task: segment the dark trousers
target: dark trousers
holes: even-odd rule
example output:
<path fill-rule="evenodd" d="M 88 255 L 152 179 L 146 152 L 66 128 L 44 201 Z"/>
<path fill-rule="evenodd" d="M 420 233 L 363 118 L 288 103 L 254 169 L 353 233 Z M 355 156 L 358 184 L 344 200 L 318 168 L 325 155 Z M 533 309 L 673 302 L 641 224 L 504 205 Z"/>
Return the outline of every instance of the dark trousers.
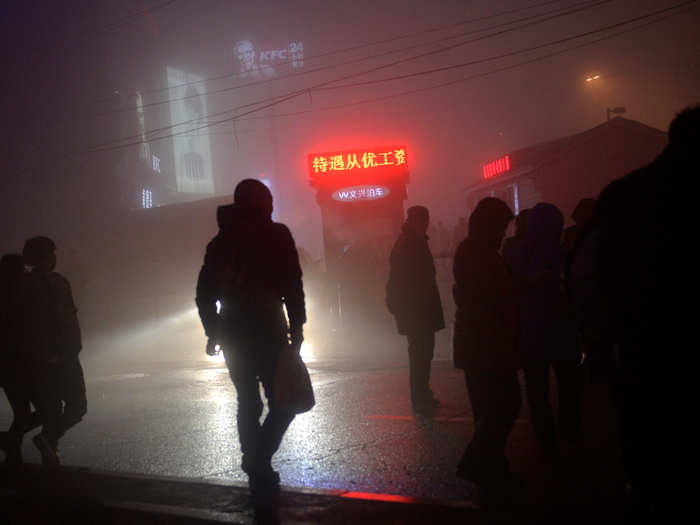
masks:
<path fill-rule="evenodd" d="M 28 432 L 42 424 L 38 412 L 32 412 L 31 405 L 31 390 L 29 385 L 25 384 L 18 384 L 13 382 L 5 385 L 4 390 L 9 403 L 13 412 L 13 419 L 10 427 L 7 432 L 11 437 L 17 440 L 21 440 L 26 432 Z"/>
<path fill-rule="evenodd" d="M 583 368 L 579 362 L 571 360 L 549 362 L 545 361 L 528 363 L 524 366 L 525 388 L 534 432 L 543 451 L 546 455 L 556 455 L 559 449 L 556 429 L 550 399 L 550 366 L 554 371 L 557 381 L 558 401 L 558 415 L 559 435 L 561 439 L 571 442 L 579 440 L 582 434 L 581 426 L 582 416 L 584 377 Z"/>
<path fill-rule="evenodd" d="M 76 355 L 67 357 L 56 363 L 43 364 L 35 369 L 35 394 L 42 425 L 42 432 L 48 440 L 52 447 L 57 448 L 59 439 L 71 428 L 79 422 L 87 412 L 87 398 L 83 371 L 78 356 Z"/>
<path fill-rule="evenodd" d="M 2 386 L 13 412 L 13 419 L 8 431 L 9 437 L 18 442 L 23 438 L 24 434 L 41 425 L 38 413 L 32 411 L 32 380 L 29 363 L 13 361 L 1 363 L 3 377 Z"/>
<path fill-rule="evenodd" d="M 278 410 L 271 401 L 273 396 L 275 367 L 278 353 L 274 351 L 260 352 L 258 348 L 244 348 L 233 350 L 223 350 L 230 376 L 236 389 L 238 402 L 237 419 L 238 434 L 243 455 L 242 463 L 244 471 L 249 474 L 259 469 L 269 469 L 271 458 L 278 449 L 285 433 L 295 416 L 294 414 Z M 268 402 L 269 412 L 261 425 L 260 419 L 263 411 L 263 402 L 260 395 L 259 382 L 261 382 Z"/>
<path fill-rule="evenodd" d="M 409 366 L 409 380 L 412 406 L 416 407 L 420 407 L 432 404 L 433 394 L 429 385 L 429 381 L 434 350 L 435 338 L 434 332 L 430 331 L 407 335 L 408 344 Z"/>
<path fill-rule="evenodd" d="M 475 431 L 464 453 L 459 466 L 459 471 L 473 481 L 484 486 L 495 486 L 507 480 L 510 475 L 508 463 L 504 451 L 509 436 L 520 409 L 521 401 L 520 386 L 516 370 L 487 370 L 465 371 L 465 378 L 469 397 L 475 418 Z"/>

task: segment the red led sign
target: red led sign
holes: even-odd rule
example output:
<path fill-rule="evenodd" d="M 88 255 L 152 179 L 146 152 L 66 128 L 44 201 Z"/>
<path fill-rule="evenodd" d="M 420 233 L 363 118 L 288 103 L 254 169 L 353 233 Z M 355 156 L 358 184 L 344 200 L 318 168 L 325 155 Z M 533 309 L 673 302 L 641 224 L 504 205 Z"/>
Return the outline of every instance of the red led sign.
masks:
<path fill-rule="evenodd" d="M 324 153 L 316 153 L 308 155 L 308 166 L 310 177 L 315 180 L 325 180 L 357 174 L 364 174 L 389 175 L 393 173 L 404 173 L 407 169 L 407 155 L 405 146 L 392 146 L 386 147 Z"/>
<path fill-rule="evenodd" d="M 488 179 L 506 172 L 511 170 L 509 154 L 494 161 L 487 164 L 483 165 L 482 169 L 483 173 L 483 178 Z"/>

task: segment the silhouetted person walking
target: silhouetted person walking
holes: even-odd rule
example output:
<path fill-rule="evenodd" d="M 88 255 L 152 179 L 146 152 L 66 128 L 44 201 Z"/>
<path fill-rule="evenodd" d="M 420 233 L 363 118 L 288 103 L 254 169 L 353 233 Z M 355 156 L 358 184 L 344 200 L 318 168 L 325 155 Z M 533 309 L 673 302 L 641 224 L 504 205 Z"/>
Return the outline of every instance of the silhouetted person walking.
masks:
<path fill-rule="evenodd" d="M 454 339 L 454 361 L 456 367 L 464 370 L 467 389 L 476 425 L 475 431 L 458 466 L 458 475 L 479 485 L 487 501 L 507 496 L 513 487 L 511 475 L 504 451 L 505 445 L 521 406 L 520 386 L 517 374 L 519 363 L 517 350 L 518 320 L 518 306 L 513 284 L 506 266 L 498 252 L 507 227 L 514 215 L 501 199 L 489 197 L 480 201 L 469 218 L 469 235 L 458 247 L 454 263 L 454 297 L 457 306 Z"/>
<path fill-rule="evenodd" d="M 445 327 L 443 311 L 436 280 L 436 274 L 433 257 L 429 248 L 426 234 L 429 223 L 429 210 L 422 206 L 414 206 L 407 209 L 407 219 L 390 255 L 390 271 L 386 289 L 386 301 L 388 309 L 395 317 L 399 334 L 406 335 L 408 342 L 410 389 L 413 410 L 419 414 L 430 415 L 439 402 L 434 396 L 429 385 L 431 362 L 434 354 L 435 332 Z"/>
<path fill-rule="evenodd" d="M 303 339 L 303 325 L 306 320 L 302 275 L 294 240 L 287 226 L 271 221 L 273 206 L 272 195 L 266 186 L 258 180 L 246 179 L 236 186 L 233 205 L 218 207 L 217 216 L 220 232 L 208 245 L 198 281 L 196 301 L 208 341 L 207 350 L 210 354 L 215 345 L 221 345 L 238 398 L 237 424 L 242 453 L 242 470 L 248 475 L 253 503 L 260 509 L 273 502 L 279 490 L 279 475 L 272 469 L 271 460 L 294 417 L 293 413 L 282 410 L 274 405 L 275 369 L 281 352 L 299 352 Z M 263 385 L 268 402 L 269 412 L 261 425 L 263 405 L 259 391 L 259 381 Z M 218 316 L 216 301 L 221 302 Z M 285 320 L 285 306 L 289 321 Z"/>
<path fill-rule="evenodd" d="M 583 393 L 583 372 L 575 325 L 566 301 L 562 276 L 563 260 L 561 241 L 564 219 L 557 207 L 548 203 L 539 203 L 529 212 L 526 237 L 520 248 L 511 253 L 507 262 L 518 283 L 520 308 L 519 348 L 524 371 L 526 392 L 533 426 L 544 456 L 548 459 L 558 458 L 560 449 L 550 400 L 550 368 L 554 369 L 557 377 L 559 437 L 569 445 L 575 446 L 580 442 Z"/>
<path fill-rule="evenodd" d="M 4 390 L 13 412 L 13 420 L 8 432 L 0 432 L 0 446 L 5 452 L 7 465 L 18 465 L 23 463 L 21 447 L 24 434 L 39 424 L 38 415 L 31 411 L 31 379 L 28 360 L 24 328 L 25 318 L 24 314 L 25 304 L 25 275 L 23 257 L 19 254 L 5 254 L 0 260 L 0 385 Z"/>
<path fill-rule="evenodd" d="M 57 453 L 59 439 L 83 418 L 87 411 L 87 402 L 83 370 L 78 356 L 82 348 L 80 328 L 69 282 L 61 275 L 53 270 L 56 266 L 55 243 L 47 237 L 39 236 L 26 241 L 23 251 L 24 263 L 32 268 L 27 278 L 27 306 L 28 346 L 32 353 L 32 371 L 35 397 L 41 418 L 42 431 L 32 439 L 41 454 L 43 464 L 53 466 L 60 464 Z"/>

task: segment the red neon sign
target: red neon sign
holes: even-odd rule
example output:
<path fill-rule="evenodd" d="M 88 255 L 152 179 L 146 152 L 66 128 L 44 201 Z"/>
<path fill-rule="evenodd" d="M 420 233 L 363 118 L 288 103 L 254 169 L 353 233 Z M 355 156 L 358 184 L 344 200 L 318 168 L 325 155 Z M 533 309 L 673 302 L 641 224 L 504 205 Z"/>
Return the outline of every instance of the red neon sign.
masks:
<path fill-rule="evenodd" d="M 310 177 L 316 180 L 328 179 L 357 174 L 367 174 L 387 175 L 407 171 L 407 155 L 405 146 L 390 146 L 378 148 L 368 148 L 356 150 L 308 154 L 308 166 Z"/>
<path fill-rule="evenodd" d="M 506 172 L 511 170 L 509 154 L 492 162 L 486 164 L 482 166 L 483 176 L 484 179 L 488 179 Z"/>

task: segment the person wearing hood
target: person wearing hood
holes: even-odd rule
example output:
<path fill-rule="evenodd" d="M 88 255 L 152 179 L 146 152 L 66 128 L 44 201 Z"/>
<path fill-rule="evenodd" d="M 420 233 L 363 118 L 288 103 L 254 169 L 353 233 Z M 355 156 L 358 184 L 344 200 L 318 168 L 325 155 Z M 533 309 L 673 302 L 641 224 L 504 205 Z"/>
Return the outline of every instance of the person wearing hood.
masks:
<path fill-rule="evenodd" d="M 581 428 L 583 389 L 583 373 L 575 323 L 567 305 L 562 278 L 563 266 L 563 255 L 560 242 L 564 223 L 563 215 L 557 207 L 548 203 L 539 203 L 530 211 L 525 241 L 520 251 L 509 259 L 509 266 L 519 284 L 520 318 L 519 349 L 523 365 L 527 398 L 533 426 L 544 456 L 551 459 L 559 455 L 559 445 L 550 400 L 550 368 L 554 369 L 557 377 L 559 408 L 559 437 L 567 444 L 577 444 L 581 438 Z"/>
<path fill-rule="evenodd" d="M 303 339 L 303 326 L 306 320 L 302 275 L 294 239 L 286 226 L 272 221 L 273 200 L 269 189 L 259 180 L 247 179 L 240 182 L 234 191 L 234 204 L 219 207 L 217 211 L 218 233 L 208 245 L 197 283 L 196 302 L 208 341 L 206 353 L 213 354 L 217 346 L 221 347 L 238 397 L 237 425 L 242 454 L 242 469 L 248 476 L 253 500 L 256 505 L 274 499 L 279 491 L 279 475 L 271 467 L 271 459 L 278 448 L 295 415 L 274 404 L 274 378 L 276 365 L 282 352 L 299 352 Z M 260 423 L 263 405 L 259 390 L 259 380 L 263 386 L 269 407 L 266 418 Z"/>
<path fill-rule="evenodd" d="M 406 335 L 408 342 L 410 389 L 412 408 L 417 414 L 430 415 L 439 404 L 429 385 L 431 363 L 434 351 L 435 333 L 445 327 L 443 311 L 436 280 L 436 272 L 426 233 L 430 222 L 428 209 L 422 206 L 414 206 L 407 209 L 407 218 L 390 255 L 390 270 L 386 290 L 386 305 L 395 318 L 399 335 Z"/>
<path fill-rule="evenodd" d="M 469 218 L 469 233 L 457 249 L 453 267 L 455 282 L 453 290 L 456 307 L 454 338 L 454 366 L 463 370 L 476 428 L 459 464 L 457 475 L 474 483 L 482 489 L 482 498 L 509 498 L 514 485 L 504 450 L 521 405 L 520 385 L 517 374 L 519 363 L 517 348 L 518 322 L 518 305 L 512 280 L 499 252 L 508 225 L 514 216 L 504 201 L 488 196 L 481 200 Z"/>

